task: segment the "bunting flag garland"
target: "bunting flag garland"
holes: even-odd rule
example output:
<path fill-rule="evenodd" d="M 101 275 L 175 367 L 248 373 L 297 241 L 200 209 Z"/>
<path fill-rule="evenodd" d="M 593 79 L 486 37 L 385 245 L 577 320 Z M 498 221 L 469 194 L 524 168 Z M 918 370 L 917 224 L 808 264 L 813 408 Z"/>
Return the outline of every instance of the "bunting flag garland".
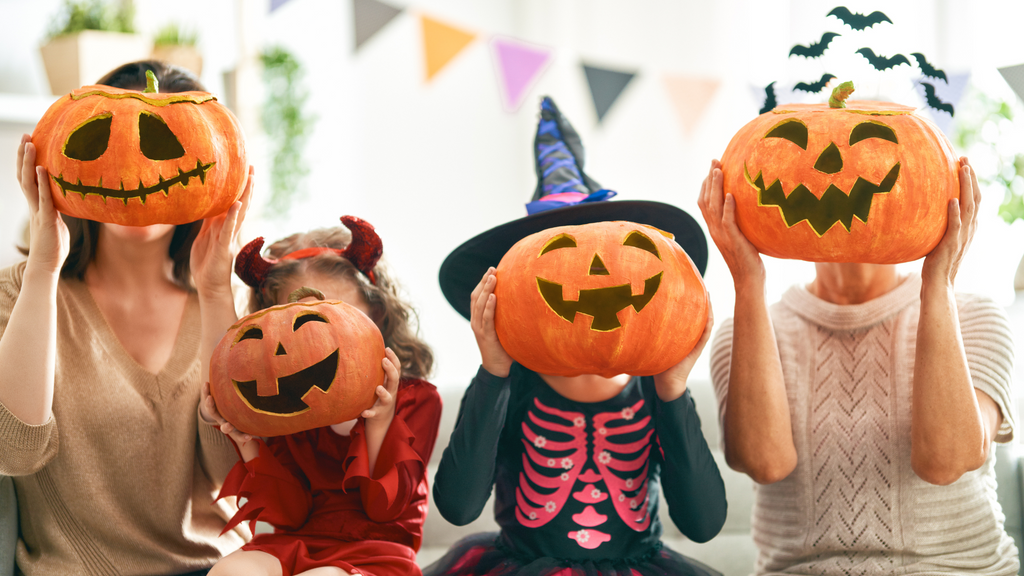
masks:
<path fill-rule="evenodd" d="M 584 70 L 596 111 L 599 125 L 601 123 L 611 107 L 617 100 L 626 87 L 636 75 L 636 72 L 626 72 L 614 70 L 583 64 Z"/>
<path fill-rule="evenodd" d="M 505 110 L 511 112 L 518 110 L 529 91 L 537 81 L 553 58 L 553 49 L 507 37 L 496 36 L 490 42 Z"/>
<path fill-rule="evenodd" d="M 426 78 L 428 82 L 470 43 L 475 39 L 476 35 L 470 32 L 449 25 L 424 15 L 420 16 L 422 26 L 426 63 Z"/>
<path fill-rule="evenodd" d="M 1020 99 L 1024 100 L 1024 64 L 1021 64 L 1012 66 L 1000 68 L 998 70 L 1005 80 L 1017 95 Z"/>
<path fill-rule="evenodd" d="M 951 105 L 955 108 L 963 97 L 970 75 L 969 73 L 947 73 L 947 83 L 937 82 L 924 76 L 914 82 L 915 90 L 924 102 L 928 100 L 924 84 L 927 83 L 931 85 L 935 97 L 943 103 Z M 954 118 L 951 114 L 937 110 L 930 106 L 927 110 L 931 118 L 944 134 L 951 138 L 953 137 L 953 130 Z"/>
<path fill-rule="evenodd" d="M 682 127 L 683 133 L 689 137 L 698 121 L 702 118 L 707 107 L 710 103 L 720 84 L 718 79 L 711 78 L 667 75 L 664 79 L 665 85 Z"/>
<path fill-rule="evenodd" d="M 282 6 L 288 3 L 291 0 L 271 0 L 270 5 L 270 13 L 272 13 Z"/>
<path fill-rule="evenodd" d="M 376 0 L 353 0 L 353 20 L 355 44 L 355 50 L 359 51 L 360 47 L 404 10 Z"/>

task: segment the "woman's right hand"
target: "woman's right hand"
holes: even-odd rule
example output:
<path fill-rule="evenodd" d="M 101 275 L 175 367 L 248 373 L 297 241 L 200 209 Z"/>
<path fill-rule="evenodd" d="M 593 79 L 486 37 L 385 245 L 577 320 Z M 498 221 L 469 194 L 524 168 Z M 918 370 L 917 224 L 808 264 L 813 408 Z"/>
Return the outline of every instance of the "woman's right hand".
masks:
<path fill-rule="evenodd" d="M 190 255 L 190 266 L 196 287 L 201 297 L 221 297 L 229 302 L 233 300 L 230 281 L 234 256 L 231 245 L 244 220 L 250 202 L 254 179 L 254 170 L 250 165 L 246 186 L 240 198 L 224 213 L 204 220 L 201 230 L 193 242 Z"/>
<path fill-rule="evenodd" d="M 492 375 L 503 378 L 508 377 L 513 360 L 504 349 L 498 339 L 495 329 L 494 320 L 496 301 L 494 291 L 497 281 L 495 267 L 490 267 L 471 294 L 471 325 L 481 353 L 483 367 Z"/>
<path fill-rule="evenodd" d="M 765 277 L 765 269 L 759 253 L 752 243 L 747 239 L 739 228 L 736 221 L 736 201 L 732 194 L 724 195 L 723 178 L 720 160 L 714 159 L 708 175 L 704 180 L 698 202 L 699 207 L 708 227 L 710 235 L 726 262 L 738 288 L 750 281 L 758 282 L 763 288 Z"/>
<path fill-rule="evenodd" d="M 70 237 L 67 226 L 54 207 L 51 192 L 50 179 L 46 169 L 35 164 L 36 150 L 29 135 L 24 134 L 17 152 L 17 177 L 29 206 L 30 216 L 30 242 L 27 268 L 53 274 L 58 274 L 69 252 Z"/>

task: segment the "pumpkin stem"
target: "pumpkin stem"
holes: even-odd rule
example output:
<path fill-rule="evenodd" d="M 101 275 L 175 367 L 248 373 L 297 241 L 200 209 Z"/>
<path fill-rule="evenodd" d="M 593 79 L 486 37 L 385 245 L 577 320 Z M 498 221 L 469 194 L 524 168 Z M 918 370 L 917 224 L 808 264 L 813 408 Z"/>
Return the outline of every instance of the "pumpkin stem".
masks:
<path fill-rule="evenodd" d="M 303 298 L 310 296 L 314 296 L 320 300 L 326 300 L 324 294 L 320 291 L 314 288 L 304 286 L 297 289 L 290 294 L 288 298 L 288 303 L 293 303 L 297 302 Z"/>
<path fill-rule="evenodd" d="M 833 91 L 829 99 L 829 104 L 830 108 L 845 108 L 846 104 L 845 101 L 855 89 L 852 81 L 847 81 L 838 85 Z"/>
<path fill-rule="evenodd" d="M 155 75 L 151 70 L 147 70 L 146 73 L 147 85 L 143 92 L 144 93 L 154 93 L 158 92 L 159 83 Z"/>

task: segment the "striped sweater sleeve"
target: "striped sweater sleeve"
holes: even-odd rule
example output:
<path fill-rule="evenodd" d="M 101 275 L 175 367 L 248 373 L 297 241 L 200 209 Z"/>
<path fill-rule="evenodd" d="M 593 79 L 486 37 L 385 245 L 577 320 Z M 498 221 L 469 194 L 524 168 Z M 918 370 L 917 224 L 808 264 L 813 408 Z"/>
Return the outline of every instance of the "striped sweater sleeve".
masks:
<path fill-rule="evenodd" d="M 1018 416 L 1016 398 L 1012 383 L 1014 347 L 1012 331 L 1004 310 L 991 300 L 982 296 L 957 294 L 957 304 L 961 333 L 972 381 L 974 387 L 990 396 L 1000 408 L 1003 420 L 994 440 L 1001 443 L 1013 441 Z"/>

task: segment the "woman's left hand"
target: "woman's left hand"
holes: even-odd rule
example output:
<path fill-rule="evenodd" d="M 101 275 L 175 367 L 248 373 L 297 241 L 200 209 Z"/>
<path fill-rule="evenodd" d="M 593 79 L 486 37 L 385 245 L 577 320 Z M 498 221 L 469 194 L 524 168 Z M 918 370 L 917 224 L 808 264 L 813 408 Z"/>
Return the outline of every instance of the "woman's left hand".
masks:
<path fill-rule="evenodd" d="M 927 285 L 939 283 L 947 287 L 952 287 L 959 267 L 969 247 L 977 226 L 977 208 L 981 199 L 981 193 L 976 174 L 966 157 L 961 157 L 959 171 L 960 193 L 959 201 L 950 200 L 948 204 L 948 220 L 946 232 L 941 241 L 925 259 L 921 272 L 923 281 Z"/>
<path fill-rule="evenodd" d="M 246 186 L 240 198 L 224 213 L 204 220 L 201 230 L 193 243 L 190 258 L 190 265 L 197 290 L 201 296 L 220 296 L 233 300 L 230 289 L 230 280 L 234 255 L 231 249 L 231 244 L 243 222 L 249 205 L 254 182 L 254 168 L 250 166 Z"/>
<path fill-rule="evenodd" d="M 376 388 L 377 399 L 372 407 L 362 412 L 362 416 L 366 419 L 367 426 L 377 423 L 389 426 L 395 412 L 395 402 L 401 371 L 401 364 L 397 356 L 390 348 L 385 348 L 385 358 L 381 360 L 385 375 L 384 383 Z"/>
<path fill-rule="evenodd" d="M 682 396 L 686 389 L 689 374 L 710 338 L 713 331 L 714 319 L 710 298 L 708 298 L 708 316 L 702 335 L 689 354 L 676 365 L 661 373 L 654 376 L 656 391 L 660 399 L 664 402 L 670 402 Z"/>

